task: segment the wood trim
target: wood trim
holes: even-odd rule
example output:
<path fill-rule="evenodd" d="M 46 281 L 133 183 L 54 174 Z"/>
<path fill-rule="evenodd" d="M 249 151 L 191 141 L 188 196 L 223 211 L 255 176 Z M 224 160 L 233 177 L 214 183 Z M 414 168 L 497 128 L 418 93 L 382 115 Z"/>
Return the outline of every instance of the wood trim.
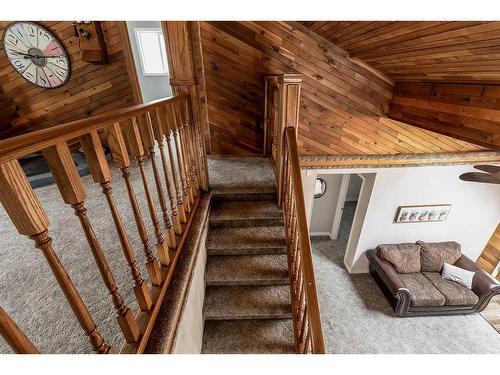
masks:
<path fill-rule="evenodd" d="M 408 167 L 440 165 L 456 165 L 486 163 L 500 163 L 500 152 L 491 152 L 446 153 L 426 154 L 408 154 L 386 155 L 351 155 L 341 156 L 335 155 L 313 156 L 302 156 L 300 159 L 300 166 L 304 169 L 352 168 L 379 168 Z"/>
<path fill-rule="evenodd" d="M 125 21 L 119 21 L 118 24 L 120 35 L 121 37 L 125 63 L 131 87 L 134 104 L 140 104 L 144 102 L 141 91 L 140 84 L 138 77 L 129 35 L 127 26 Z"/>

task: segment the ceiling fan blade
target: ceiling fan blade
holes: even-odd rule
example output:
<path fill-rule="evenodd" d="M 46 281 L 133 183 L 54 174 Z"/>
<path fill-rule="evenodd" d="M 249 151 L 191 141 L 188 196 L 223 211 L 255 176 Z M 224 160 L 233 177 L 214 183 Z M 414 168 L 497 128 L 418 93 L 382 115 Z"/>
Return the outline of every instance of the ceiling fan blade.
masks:
<path fill-rule="evenodd" d="M 469 172 L 461 175 L 459 177 L 461 180 L 466 181 L 476 182 L 487 183 L 500 184 L 500 180 L 496 178 L 492 175 L 487 173 L 473 172 Z"/>
<path fill-rule="evenodd" d="M 483 172 L 485 172 L 489 173 L 493 175 L 497 178 L 500 179 L 500 166 L 488 165 L 476 165 L 473 167 Z"/>

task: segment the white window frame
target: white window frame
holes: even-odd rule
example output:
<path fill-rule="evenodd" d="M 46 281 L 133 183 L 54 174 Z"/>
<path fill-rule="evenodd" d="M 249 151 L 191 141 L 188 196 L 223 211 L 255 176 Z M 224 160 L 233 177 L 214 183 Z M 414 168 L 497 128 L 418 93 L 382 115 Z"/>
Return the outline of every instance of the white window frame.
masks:
<path fill-rule="evenodd" d="M 163 33 L 161 28 L 134 28 L 134 33 L 135 35 L 137 48 L 139 53 L 139 57 L 141 64 L 141 70 L 144 76 L 151 76 L 149 77 L 158 76 L 169 76 L 169 70 L 167 58 L 166 53 L 166 49 L 161 53 L 162 59 L 162 63 L 165 68 L 166 72 L 164 73 L 146 73 L 145 69 L 144 58 L 144 54 L 141 42 L 140 41 L 139 34 L 142 32 L 156 32 L 159 38 L 163 38 Z M 160 40 L 160 47 L 162 44 Z"/>

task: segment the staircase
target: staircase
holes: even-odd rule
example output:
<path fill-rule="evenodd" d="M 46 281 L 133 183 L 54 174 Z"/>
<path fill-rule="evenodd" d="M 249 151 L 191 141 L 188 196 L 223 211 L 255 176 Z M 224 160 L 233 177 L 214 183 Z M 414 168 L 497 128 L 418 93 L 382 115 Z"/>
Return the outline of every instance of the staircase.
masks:
<path fill-rule="evenodd" d="M 212 190 L 212 202 L 207 243 L 206 289 L 204 307 L 205 324 L 202 353 L 293 353 L 294 342 L 288 270 L 282 212 L 276 204 L 276 185 L 270 160 L 266 158 L 251 157 L 247 158 L 222 158 L 209 160 L 209 167 Z"/>

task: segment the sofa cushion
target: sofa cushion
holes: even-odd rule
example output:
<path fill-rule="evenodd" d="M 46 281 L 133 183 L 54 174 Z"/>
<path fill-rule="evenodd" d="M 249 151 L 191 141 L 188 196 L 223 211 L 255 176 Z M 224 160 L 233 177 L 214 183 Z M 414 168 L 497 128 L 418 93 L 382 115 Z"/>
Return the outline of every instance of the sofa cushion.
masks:
<path fill-rule="evenodd" d="M 403 243 L 399 244 L 383 244 L 377 246 L 377 255 L 381 258 L 391 263 L 397 273 L 416 273 L 421 271 L 420 258 L 420 246 L 412 243 Z"/>
<path fill-rule="evenodd" d="M 411 295 L 411 306 L 443 306 L 446 302 L 445 298 L 429 280 L 421 273 L 412 273 L 410 274 L 400 274 L 399 276 L 402 282 L 409 291 Z"/>
<path fill-rule="evenodd" d="M 447 280 L 443 278 L 440 273 L 434 272 L 423 272 L 422 274 L 433 284 L 446 299 L 445 305 L 455 306 L 468 305 L 475 305 L 479 299 L 477 295 L 471 290 L 453 281 Z"/>
<path fill-rule="evenodd" d="M 461 257 L 461 248 L 459 243 L 453 241 L 429 243 L 422 241 L 417 241 L 417 243 L 421 248 L 420 256 L 421 266 L 421 272 L 441 272 L 444 262 L 451 264 L 453 264 Z"/>

